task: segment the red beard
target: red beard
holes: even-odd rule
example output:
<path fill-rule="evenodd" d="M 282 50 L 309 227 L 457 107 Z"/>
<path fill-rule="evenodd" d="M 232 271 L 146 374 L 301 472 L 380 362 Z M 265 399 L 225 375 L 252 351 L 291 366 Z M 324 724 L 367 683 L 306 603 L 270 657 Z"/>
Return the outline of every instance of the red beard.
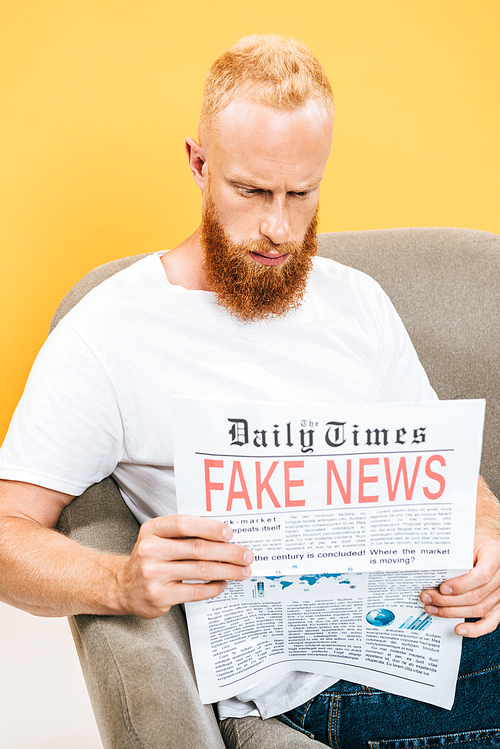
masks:
<path fill-rule="evenodd" d="M 308 277 L 312 269 L 312 258 L 317 252 L 317 210 L 307 229 L 302 242 L 289 242 L 276 246 L 266 239 L 236 243 L 229 238 L 217 215 L 215 207 L 208 195 L 202 218 L 201 231 L 201 241 L 204 252 L 203 268 L 210 288 L 216 295 L 218 303 L 243 322 L 248 322 L 283 315 L 298 308 L 302 303 Z M 288 259 L 280 265 L 274 266 L 263 265 L 250 258 L 249 252 L 264 254 L 277 249 L 283 254 L 289 253 Z"/>

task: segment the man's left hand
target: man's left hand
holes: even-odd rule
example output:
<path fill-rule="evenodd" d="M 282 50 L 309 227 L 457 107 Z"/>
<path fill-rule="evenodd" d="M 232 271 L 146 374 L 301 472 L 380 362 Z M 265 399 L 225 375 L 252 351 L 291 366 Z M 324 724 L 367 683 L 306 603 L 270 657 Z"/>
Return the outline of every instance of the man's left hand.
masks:
<path fill-rule="evenodd" d="M 473 638 L 486 634 L 495 630 L 500 621 L 500 540 L 486 533 L 476 532 L 474 548 L 474 567 L 470 572 L 442 583 L 439 589 L 428 589 L 423 591 L 420 597 L 428 614 L 448 618 L 479 618 L 476 622 L 459 623 L 454 629 L 457 634 Z"/>

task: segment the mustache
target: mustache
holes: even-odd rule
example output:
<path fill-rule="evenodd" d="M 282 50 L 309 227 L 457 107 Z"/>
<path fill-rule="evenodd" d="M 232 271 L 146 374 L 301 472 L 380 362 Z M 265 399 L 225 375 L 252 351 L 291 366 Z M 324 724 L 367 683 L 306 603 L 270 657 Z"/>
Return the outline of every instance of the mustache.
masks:
<path fill-rule="evenodd" d="M 276 252 L 280 255 L 288 254 L 298 256 L 296 255 L 305 254 L 311 256 L 315 254 L 316 246 L 317 211 L 309 225 L 302 241 L 288 241 L 278 245 L 274 243 L 266 237 L 254 240 L 246 240 L 232 244 L 233 251 L 244 256 L 251 251 L 257 254 L 268 254 L 271 252 Z"/>
<path fill-rule="evenodd" d="M 289 254 L 296 254 L 302 250 L 302 243 L 300 242 L 289 241 L 282 244 L 276 245 L 268 239 L 263 238 L 256 240 L 247 240 L 234 244 L 234 249 L 242 254 L 246 254 L 250 252 L 258 254 L 268 254 L 272 252 L 276 252 L 280 255 Z"/>

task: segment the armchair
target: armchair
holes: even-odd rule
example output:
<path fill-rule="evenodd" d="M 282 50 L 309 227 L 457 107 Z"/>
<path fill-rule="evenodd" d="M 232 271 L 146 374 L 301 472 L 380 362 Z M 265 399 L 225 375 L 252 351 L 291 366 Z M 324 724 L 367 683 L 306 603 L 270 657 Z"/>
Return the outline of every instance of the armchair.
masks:
<path fill-rule="evenodd" d="M 500 236 L 473 230 L 445 228 L 419 228 L 321 234 L 319 238 L 320 254 L 360 269 L 377 279 L 393 301 L 408 330 L 434 388 L 442 399 L 484 397 L 487 401 L 482 474 L 494 492 L 500 493 L 500 468 L 497 451 L 500 422 L 500 317 Z M 311 749 L 324 746 L 275 719 L 248 718 L 224 721 L 219 728 L 213 708 L 201 705 L 196 688 L 183 611 L 176 606 L 160 619 L 144 621 L 135 617 L 74 616 L 70 623 L 105 749 L 192 749 L 197 746 L 206 749 Z M 106 479 L 74 500 L 62 514 L 57 528 L 86 546 L 119 554 L 128 554 L 134 545 L 139 525 L 125 505 L 112 478 Z M 53 326 L 86 292 L 112 274 L 143 257 L 139 255 L 105 264 L 85 276 L 63 300 L 54 317 Z"/>

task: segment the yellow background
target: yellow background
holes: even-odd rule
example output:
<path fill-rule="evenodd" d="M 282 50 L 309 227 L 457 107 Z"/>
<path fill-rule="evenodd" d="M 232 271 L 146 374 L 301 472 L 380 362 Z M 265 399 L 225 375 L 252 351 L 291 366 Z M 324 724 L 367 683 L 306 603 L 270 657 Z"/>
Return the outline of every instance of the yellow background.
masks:
<path fill-rule="evenodd" d="M 184 136 L 196 134 L 203 78 L 208 67 L 222 49 L 244 34 L 271 31 L 295 36 L 306 42 L 324 63 L 335 91 L 337 110 L 334 150 L 323 187 L 321 231 L 329 231 L 425 225 L 463 226 L 500 233 L 500 97 L 500 3 L 496 0 L 265 0 L 182 0 L 0 0 L 0 189 L 1 314 L 0 437 L 1 441 L 37 350 L 43 342 L 52 313 L 67 290 L 90 268 L 117 257 L 174 246 L 197 226 L 200 198 L 188 171 L 183 149 Z"/>

